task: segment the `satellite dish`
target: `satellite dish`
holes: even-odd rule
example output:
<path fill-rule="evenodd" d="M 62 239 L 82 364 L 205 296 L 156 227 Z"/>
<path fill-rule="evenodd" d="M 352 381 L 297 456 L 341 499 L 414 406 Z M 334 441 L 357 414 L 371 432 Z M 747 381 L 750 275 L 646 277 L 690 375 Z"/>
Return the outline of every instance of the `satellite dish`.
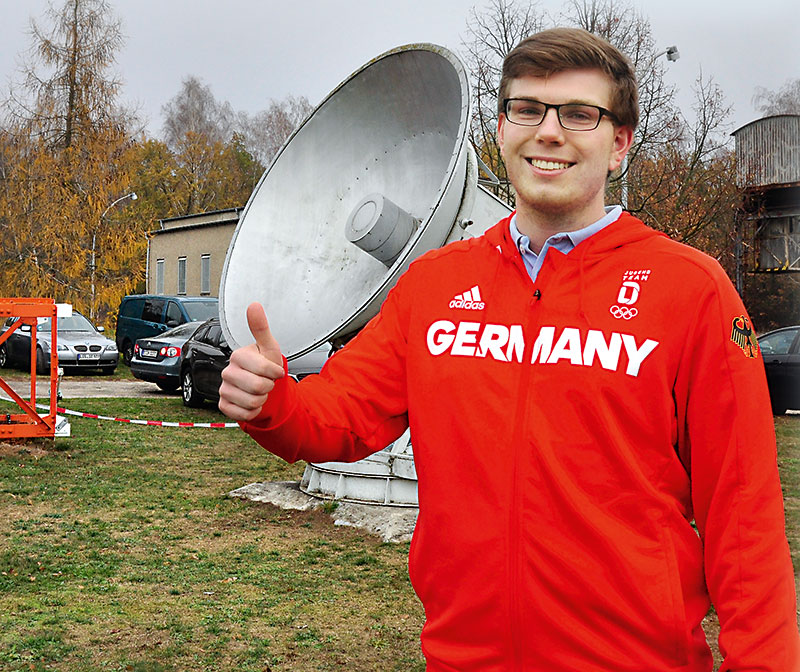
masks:
<path fill-rule="evenodd" d="M 438 45 L 416 44 L 395 48 L 370 61 L 332 91 L 292 135 L 269 166 L 246 205 L 229 246 L 220 284 L 220 321 L 227 340 L 234 348 L 254 342 L 246 321 L 246 307 L 255 300 L 264 305 L 272 331 L 288 360 L 296 359 L 330 341 L 353 334 L 377 313 L 387 293 L 415 257 L 446 243 L 481 233 L 511 212 L 508 206 L 478 185 L 478 160 L 468 140 L 471 96 L 465 68 L 454 54 Z M 300 488 L 310 494 L 349 501 L 406 506 L 417 505 L 417 483 L 409 432 L 391 446 L 357 463 L 308 464 Z"/>
<path fill-rule="evenodd" d="M 273 334 L 290 361 L 331 340 L 354 333 L 375 315 L 393 284 L 416 256 L 465 236 L 466 223 L 474 221 L 470 233 L 479 234 L 510 212 L 510 208 L 477 185 L 477 161 L 468 139 L 471 96 L 465 68 L 454 54 L 438 45 L 416 44 L 395 48 L 370 61 L 332 91 L 292 135 L 274 159 L 247 202 L 228 249 L 220 285 L 220 319 L 226 339 L 233 347 L 253 343 L 246 320 L 246 308 L 253 300 L 263 303 Z"/>

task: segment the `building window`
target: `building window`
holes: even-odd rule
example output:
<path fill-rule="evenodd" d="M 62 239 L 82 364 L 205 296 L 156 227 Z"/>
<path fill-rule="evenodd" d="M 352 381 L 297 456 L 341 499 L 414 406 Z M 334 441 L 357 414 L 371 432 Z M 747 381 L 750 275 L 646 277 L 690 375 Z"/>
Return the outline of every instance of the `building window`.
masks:
<path fill-rule="evenodd" d="M 182 295 L 186 294 L 186 257 L 178 257 L 178 271 L 177 294 Z"/>
<path fill-rule="evenodd" d="M 165 259 L 157 259 L 156 264 L 156 289 L 155 293 L 159 295 L 164 295 L 164 283 Z"/>
<path fill-rule="evenodd" d="M 201 255 L 201 287 L 200 294 L 210 294 L 211 290 L 211 271 L 210 254 Z"/>

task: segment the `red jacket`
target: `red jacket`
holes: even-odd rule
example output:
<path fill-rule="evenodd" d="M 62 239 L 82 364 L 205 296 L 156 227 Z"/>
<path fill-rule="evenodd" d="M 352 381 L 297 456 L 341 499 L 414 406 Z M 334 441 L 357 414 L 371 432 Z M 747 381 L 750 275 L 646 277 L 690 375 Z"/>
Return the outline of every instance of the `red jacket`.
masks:
<path fill-rule="evenodd" d="M 356 460 L 385 447 L 410 424 L 419 486 L 420 513 L 410 550 L 410 579 L 427 612 L 421 642 L 431 672 L 624 672 L 710 672 L 712 658 L 700 625 L 712 599 L 721 623 L 722 670 L 788 672 L 800 669 L 793 574 L 785 533 L 772 418 L 761 357 L 744 306 L 720 266 L 706 255 L 668 239 L 627 214 L 565 255 L 551 248 L 535 283 L 530 280 L 504 220 L 481 237 L 449 245 L 417 259 L 386 299 L 380 314 L 317 375 L 298 384 L 281 379 L 256 421 L 242 425 L 264 447 L 290 461 Z"/>

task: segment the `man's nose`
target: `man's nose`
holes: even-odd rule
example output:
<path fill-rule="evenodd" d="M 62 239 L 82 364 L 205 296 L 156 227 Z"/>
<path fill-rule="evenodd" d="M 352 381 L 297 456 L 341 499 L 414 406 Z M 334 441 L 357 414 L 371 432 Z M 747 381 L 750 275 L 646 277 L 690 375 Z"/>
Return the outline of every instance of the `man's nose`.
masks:
<path fill-rule="evenodd" d="M 537 127 L 537 136 L 549 140 L 563 138 L 563 129 L 560 123 L 557 110 L 553 107 L 546 110 L 543 120 Z"/>

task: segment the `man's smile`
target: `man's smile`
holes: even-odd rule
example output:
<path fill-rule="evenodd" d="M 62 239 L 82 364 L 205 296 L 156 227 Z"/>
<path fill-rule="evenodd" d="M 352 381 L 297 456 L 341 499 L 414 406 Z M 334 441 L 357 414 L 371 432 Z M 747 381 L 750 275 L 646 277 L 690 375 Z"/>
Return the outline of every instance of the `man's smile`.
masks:
<path fill-rule="evenodd" d="M 549 171 L 564 170 L 570 167 L 574 163 L 535 158 L 526 158 L 526 161 L 535 168 L 542 170 Z"/>

